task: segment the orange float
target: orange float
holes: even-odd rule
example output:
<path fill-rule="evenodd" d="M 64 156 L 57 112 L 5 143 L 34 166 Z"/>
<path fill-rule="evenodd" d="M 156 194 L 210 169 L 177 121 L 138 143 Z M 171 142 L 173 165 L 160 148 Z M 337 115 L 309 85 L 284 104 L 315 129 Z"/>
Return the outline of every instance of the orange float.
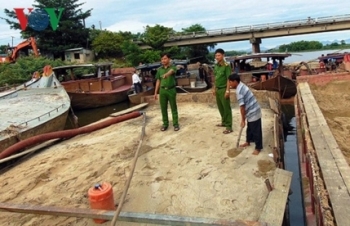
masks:
<path fill-rule="evenodd" d="M 103 184 L 97 184 L 93 187 L 88 190 L 88 195 L 91 209 L 108 210 L 115 210 L 115 206 L 114 201 L 112 185 L 106 182 L 101 183 Z M 108 220 L 98 219 L 94 219 L 95 224 L 96 223 L 101 224 L 107 221 Z"/>

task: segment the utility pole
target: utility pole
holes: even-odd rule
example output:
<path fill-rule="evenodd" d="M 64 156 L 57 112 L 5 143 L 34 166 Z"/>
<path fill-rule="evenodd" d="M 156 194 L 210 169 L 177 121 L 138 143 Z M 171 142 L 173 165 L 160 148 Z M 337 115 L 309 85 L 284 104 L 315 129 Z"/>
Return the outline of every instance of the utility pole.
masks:
<path fill-rule="evenodd" d="M 102 24 L 100 20 L 99 22 L 100 30 L 102 30 Z"/>
<path fill-rule="evenodd" d="M 12 48 L 13 46 L 13 39 L 16 37 L 12 36 L 11 35 L 12 39 Z"/>

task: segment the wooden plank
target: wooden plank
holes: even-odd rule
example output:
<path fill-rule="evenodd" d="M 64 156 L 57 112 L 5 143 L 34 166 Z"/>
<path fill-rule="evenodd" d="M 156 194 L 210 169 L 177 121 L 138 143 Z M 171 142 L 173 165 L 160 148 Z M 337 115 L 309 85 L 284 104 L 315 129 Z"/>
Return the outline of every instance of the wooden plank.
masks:
<path fill-rule="evenodd" d="M 199 226 L 203 225 L 214 226 L 228 225 L 233 226 L 267 226 L 267 224 L 262 222 L 262 223 L 252 221 L 234 220 L 230 220 L 207 218 L 192 217 L 180 216 L 157 214 L 145 213 L 125 212 L 121 212 L 118 220 L 128 222 L 144 223 L 164 225 L 178 225 L 189 226 L 187 225 Z M 37 206 L 18 204 L 0 203 L 0 211 L 18 213 L 36 214 L 43 215 L 61 216 L 70 217 L 74 217 L 95 219 L 112 220 L 115 211 L 99 210 L 88 209 L 78 208 L 60 207 L 52 206 Z"/>
<path fill-rule="evenodd" d="M 270 107 L 276 114 L 280 114 L 280 110 L 279 105 L 277 101 L 269 97 L 269 103 Z"/>
<path fill-rule="evenodd" d="M 129 113 L 143 108 L 149 105 L 147 104 L 149 103 L 143 103 L 132 107 L 125 110 L 120 111 L 115 113 L 110 114 L 111 117 L 115 117 Z"/>
<path fill-rule="evenodd" d="M 274 142 L 273 154 L 274 162 L 277 164 L 279 164 L 281 160 L 280 151 L 279 141 L 278 124 L 278 115 L 276 114 L 274 114 L 274 126 L 273 130 Z"/>
<path fill-rule="evenodd" d="M 274 226 L 281 226 L 283 221 L 288 196 L 293 173 L 282 169 L 277 168 L 274 175 L 274 184 L 273 189 L 270 193 L 264 206 L 262 213 L 259 218 L 259 222 L 265 222 L 269 225 Z"/>
<path fill-rule="evenodd" d="M 308 84 L 303 84 L 300 90 L 303 102 L 308 104 L 304 104 L 306 114 L 308 120 L 310 133 L 317 156 L 318 161 L 320 165 L 323 177 L 330 199 L 337 225 L 350 225 L 350 215 L 348 214 L 350 211 L 350 197 L 349 193 L 350 189 L 350 168 L 336 142 L 316 101 L 313 96 Z"/>

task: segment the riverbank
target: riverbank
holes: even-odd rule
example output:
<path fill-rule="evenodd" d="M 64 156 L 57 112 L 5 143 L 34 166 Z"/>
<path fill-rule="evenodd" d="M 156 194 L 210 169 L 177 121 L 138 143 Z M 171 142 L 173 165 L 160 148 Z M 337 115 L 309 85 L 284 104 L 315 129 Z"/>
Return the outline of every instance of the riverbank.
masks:
<path fill-rule="evenodd" d="M 220 121 L 218 110 L 215 105 L 206 103 L 179 103 L 180 131 L 174 132 L 171 126 L 167 132 L 160 132 L 161 120 L 159 105 L 146 108 L 147 119 L 146 134 L 131 185 L 122 211 L 153 213 L 234 220 L 240 219 L 257 221 L 260 215 L 268 195 L 264 180 L 269 177 L 272 182 L 275 165 L 272 159 L 268 156 L 273 146 L 273 112 L 269 109 L 263 109 L 264 150 L 257 157 L 251 154 L 255 146 L 245 149 L 234 158 L 228 158 L 227 151 L 235 147 L 240 117 L 238 108 L 233 109 L 234 133 L 223 135 L 223 128 L 214 126 Z M 119 200 L 130 172 L 131 161 L 136 150 L 141 130 L 142 118 L 129 120 L 89 134 L 81 135 L 52 146 L 30 158 L 1 175 L 0 201 L 21 204 L 89 208 L 87 193 L 88 189 L 98 182 L 107 181 L 113 185 L 115 202 Z M 10 222 L 14 225 L 95 225 L 91 219 L 44 216 L 0 212 L 0 224 L 6 224 Z M 123 225 L 132 225 L 132 223 L 123 223 Z M 241 141 L 245 140 L 244 132 Z"/>

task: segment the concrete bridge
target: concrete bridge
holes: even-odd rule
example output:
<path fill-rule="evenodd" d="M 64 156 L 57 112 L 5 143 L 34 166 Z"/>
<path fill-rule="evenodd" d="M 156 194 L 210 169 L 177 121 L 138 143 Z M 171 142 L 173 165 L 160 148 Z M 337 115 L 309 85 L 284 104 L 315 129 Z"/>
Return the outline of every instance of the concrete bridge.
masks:
<path fill-rule="evenodd" d="M 229 28 L 210 30 L 203 32 L 198 32 L 186 33 L 180 32 L 175 34 L 169 35 L 168 41 L 164 45 L 165 47 L 176 46 L 186 46 L 200 44 L 206 44 L 238 41 L 249 40 L 252 45 L 253 53 L 260 53 L 260 47 L 261 39 L 265 38 L 269 38 L 287 36 L 336 31 L 346 30 L 350 29 L 350 14 L 344 15 L 314 18 L 309 17 L 305 19 L 273 23 L 269 23 L 253 25 L 240 26 Z M 144 44 L 139 40 L 133 40 L 143 49 L 148 49 L 152 47 Z"/>

